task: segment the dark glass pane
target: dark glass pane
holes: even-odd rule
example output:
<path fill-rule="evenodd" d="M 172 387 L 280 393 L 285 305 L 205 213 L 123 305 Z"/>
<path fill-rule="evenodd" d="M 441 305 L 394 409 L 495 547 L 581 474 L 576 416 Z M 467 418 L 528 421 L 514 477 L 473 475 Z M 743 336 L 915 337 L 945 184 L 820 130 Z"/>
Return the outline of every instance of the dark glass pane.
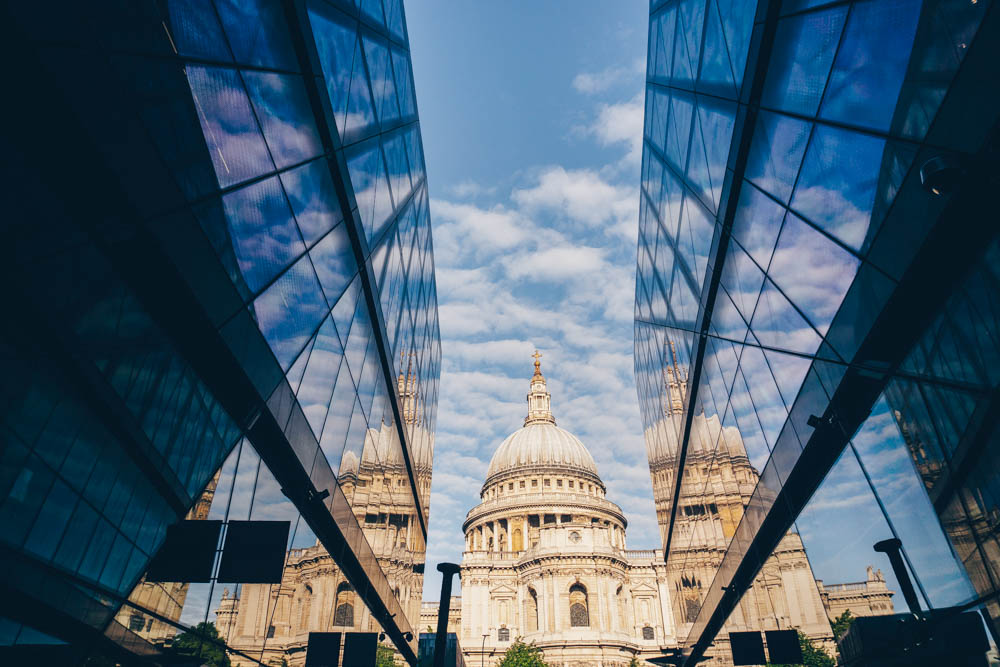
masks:
<path fill-rule="evenodd" d="M 278 179 L 273 177 L 266 180 L 233 192 L 223 197 L 223 207 L 240 270 L 251 291 L 255 293 L 296 258 L 306 251 Z"/>
<path fill-rule="evenodd" d="M 856 3 L 852 10 L 829 82 L 820 113 L 822 117 L 881 130 L 888 130 L 891 121 L 907 67 L 922 3 L 918 0 L 870 0 Z"/>
<path fill-rule="evenodd" d="M 243 74 L 273 159 L 279 169 L 305 160 L 321 153 L 322 147 L 315 126 L 311 109 L 301 77 L 296 75 L 285 75 L 272 73 L 247 71 Z"/>
<path fill-rule="evenodd" d="M 253 311 L 257 324 L 283 369 L 288 369 L 329 310 L 308 257 L 303 257 L 279 278 L 253 302 Z"/>
<path fill-rule="evenodd" d="M 746 177 L 784 203 L 788 202 L 797 177 L 809 137 L 810 124 L 784 115 L 761 111 L 758 118 L 746 168 Z"/>
<path fill-rule="evenodd" d="M 291 205 L 299 229 L 306 244 L 311 245 L 342 219 L 341 206 L 331 179 L 329 163 L 323 158 L 281 174 L 280 178 Z"/>
<path fill-rule="evenodd" d="M 291 44 L 285 19 L 284 9 L 280 0 L 216 0 L 216 6 L 238 63 L 260 67 L 269 67 L 297 71 L 299 70 Z"/>
<path fill-rule="evenodd" d="M 830 9 L 782 19 L 778 26 L 764 90 L 762 105 L 769 107 L 811 116 L 815 114 L 824 90 L 848 8 L 843 5 Z"/>
<path fill-rule="evenodd" d="M 880 176 L 885 144 L 883 139 L 818 124 L 814 132 L 790 206 L 857 251 L 866 237 Z"/>
<path fill-rule="evenodd" d="M 229 186 L 259 175 L 273 171 L 274 167 L 257 124 L 254 119 L 248 99 L 236 71 L 189 65 L 186 70 L 198 115 L 220 186 Z"/>

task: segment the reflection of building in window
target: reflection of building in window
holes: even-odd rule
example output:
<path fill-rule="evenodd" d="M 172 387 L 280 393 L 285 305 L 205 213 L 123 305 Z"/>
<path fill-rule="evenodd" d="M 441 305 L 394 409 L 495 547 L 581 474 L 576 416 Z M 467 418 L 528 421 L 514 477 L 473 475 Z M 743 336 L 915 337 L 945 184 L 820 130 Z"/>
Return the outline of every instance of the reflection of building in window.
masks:
<path fill-rule="evenodd" d="M 145 624 L 144 616 L 140 613 L 134 613 L 130 616 L 129 625 L 129 629 L 135 632 L 142 631 Z"/>
<path fill-rule="evenodd" d="M 589 617 L 587 601 L 587 593 L 585 587 L 580 584 L 575 584 L 570 587 L 569 605 L 570 617 L 570 623 L 572 627 L 585 627 L 589 626 Z"/>
<path fill-rule="evenodd" d="M 271 625 L 269 625 L 267 630 L 266 637 L 269 638 L 273 638 L 275 633 L 275 626 Z"/>
<path fill-rule="evenodd" d="M 654 639 L 655 635 L 654 629 L 650 626 L 647 625 L 642 628 L 642 636 L 644 640 L 650 640 Z"/>
<path fill-rule="evenodd" d="M 498 641 L 505 642 L 510 641 L 510 631 L 507 627 L 503 627 L 498 630 Z"/>
<path fill-rule="evenodd" d="M 349 583 L 345 581 L 340 583 L 337 588 L 337 592 L 334 621 L 334 626 L 353 626 L 354 622 L 354 617 L 353 590 Z"/>

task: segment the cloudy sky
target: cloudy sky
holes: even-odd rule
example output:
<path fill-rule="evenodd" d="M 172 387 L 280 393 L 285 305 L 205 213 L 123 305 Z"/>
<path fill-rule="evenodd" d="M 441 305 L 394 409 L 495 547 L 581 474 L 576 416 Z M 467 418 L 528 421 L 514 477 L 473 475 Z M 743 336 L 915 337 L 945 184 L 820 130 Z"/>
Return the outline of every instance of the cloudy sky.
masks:
<path fill-rule="evenodd" d="M 463 517 L 476 503 L 489 461 L 499 442 L 522 423 L 534 349 L 540 350 L 558 424 L 579 436 L 594 455 L 610 499 L 622 506 L 629 520 L 629 547 L 654 548 L 659 544 L 633 375 L 632 315 L 647 12 L 647 3 L 549 2 L 462 3 L 422 0 L 407 4 L 407 18 L 431 198 L 443 354 L 424 599 L 438 599 L 440 583 L 436 563 L 461 560 Z"/>

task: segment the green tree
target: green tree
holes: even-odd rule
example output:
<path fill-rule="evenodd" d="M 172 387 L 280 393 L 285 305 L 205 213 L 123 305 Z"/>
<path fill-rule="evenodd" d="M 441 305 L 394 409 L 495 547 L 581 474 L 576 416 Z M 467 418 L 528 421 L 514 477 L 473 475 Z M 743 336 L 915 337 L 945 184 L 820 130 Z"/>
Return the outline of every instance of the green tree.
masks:
<path fill-rule="evenodd" d="M 549 667 L 547 663 L 543 660 L 542 651 L 533 644 L 525 644 L 519 636 L 507 650 L 497 667 Z"/>
<path fill-rule="evenodd" d="M 398 667 L 398 664 L 395 659 L 395 651 L 390 647 L 381 643 L 377 645 L 376 662 L 376 667 Z"/>
<path fill-rule="evenodd" d="M 836 639 L 840 638 L 847 630 L 855 618 L 850 610 L 846 610 L 832 622 L 832 627 L 835 640 Z"/>
<path fill-rule="evenodd" d="M 803 659 L 802 665 L 806 667 L 836 667 L 836 661 L 832 658 L 823 650 L 813 645 L 808 636 L 798 630 L 798 637 Z M 791 665 L 781 665 L 768 663 L 773 667 L 794 667 Z"/>
<path fill-rule="evenodd" d="M 631 657 L 628 667 L 642 667 L 643 662 L 640 661 L 637 657 L 633 656 Z"/>
<path fill-rule="evenodd" d="M 202 622 L 193 628 L 175 637 L 172 643 L 173 650 L 179 654 L 198 658 L 202 664 L 211 667 L 230 667 L 230 661 L 222 645 L 213 640 L 219 640 L 219 634 L 214 624 L 210 622 Z"/>

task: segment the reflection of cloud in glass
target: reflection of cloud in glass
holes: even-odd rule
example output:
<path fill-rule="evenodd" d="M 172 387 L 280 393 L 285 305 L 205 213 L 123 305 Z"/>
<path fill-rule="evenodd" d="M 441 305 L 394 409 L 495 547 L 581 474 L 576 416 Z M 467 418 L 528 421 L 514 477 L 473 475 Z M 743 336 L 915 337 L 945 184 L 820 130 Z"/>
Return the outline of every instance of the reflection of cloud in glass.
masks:
<path fill-rule="evenodd" d="M 314 271 L 307 256 L 295 263 L 255 300 L 253 310 L 257 324 L 283 369 L 287 369 L 311 336 L 328 309 Z"/>
<path fill-rule="evenodd" d="M 247 71 L 243 74 L 272 156 L 278 168 L 304 161 L 321 153 L 322 147 L 313 120 L 312 113 L 301 77 L 264 72 Z"/>
<path fill-rule="evenodd" d="M 296 257 L 302 254 L 305 249 L 277 178 L 273 177 L 266 180 L 233 192 L 223 197 L 223 207 L 240 269 L 249 288 L 256 293 Z"/>
<path fill-rule="evenodd" d="M 247 96 L 235 70 L 188 65 L 186 71 L 199 118 L 219 183 L 223 187 L 235 184 L 274 169 L 259 129 L 253 117 Z"/>

